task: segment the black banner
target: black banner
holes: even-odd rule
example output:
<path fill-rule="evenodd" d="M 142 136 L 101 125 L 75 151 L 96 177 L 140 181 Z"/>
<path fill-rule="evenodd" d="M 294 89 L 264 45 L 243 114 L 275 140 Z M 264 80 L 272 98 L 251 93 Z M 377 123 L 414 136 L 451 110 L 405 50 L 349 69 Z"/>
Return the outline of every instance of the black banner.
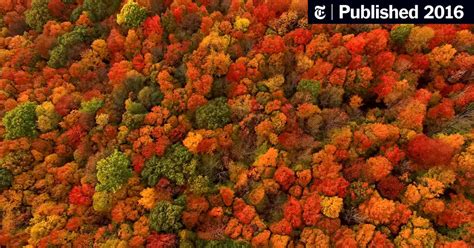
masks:
<path fill-rule="evenodd" d="M 466 24 L 470 23 L 474 23 L 474 0 L 416 0 L 412 1 L 384 0 L 308 0 L 308 9 L 309 23 L 314 24 L 358 24 L 411 23 L 462 23 Z"/>

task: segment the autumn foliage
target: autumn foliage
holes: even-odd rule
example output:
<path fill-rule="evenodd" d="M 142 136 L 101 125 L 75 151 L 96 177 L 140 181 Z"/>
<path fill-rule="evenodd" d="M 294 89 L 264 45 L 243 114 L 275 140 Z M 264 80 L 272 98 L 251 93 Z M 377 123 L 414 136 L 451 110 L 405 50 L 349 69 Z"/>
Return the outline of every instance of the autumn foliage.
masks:
<path fill-rule="evenodd" d="M 90 247 L 171 248 L 254 247 L 258 248 L 379 247 L 474 247 L 474 37 L 472 24 L 310 25 L 307 19 L 307 2 L 300 0 L 79 0 L 0 0 L 0 247 Z"/>

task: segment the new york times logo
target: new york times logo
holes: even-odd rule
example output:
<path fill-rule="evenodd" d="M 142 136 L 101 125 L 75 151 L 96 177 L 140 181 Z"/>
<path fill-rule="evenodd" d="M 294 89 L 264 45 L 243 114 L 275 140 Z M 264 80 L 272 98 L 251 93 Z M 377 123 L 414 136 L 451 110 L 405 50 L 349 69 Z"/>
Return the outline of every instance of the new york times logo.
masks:
<path fill-rule="evenodd" d="M 325 11 L 326 6 L 324 5 L 320 6 L 315 6 L 314 15 L 315 18 L 319 20 L 323 20 L 326 16 Z"/>
<path fill-rule="evenodd" d="M 474 15 L 467 15 L 474 10 L 474 1 L 454 0 L 377 0 L 308 0 L 308 16 L 309 22 L 314 24 L 321 23 L 348 23 L 372 24 L 395 23 L 474 23 Z"/>

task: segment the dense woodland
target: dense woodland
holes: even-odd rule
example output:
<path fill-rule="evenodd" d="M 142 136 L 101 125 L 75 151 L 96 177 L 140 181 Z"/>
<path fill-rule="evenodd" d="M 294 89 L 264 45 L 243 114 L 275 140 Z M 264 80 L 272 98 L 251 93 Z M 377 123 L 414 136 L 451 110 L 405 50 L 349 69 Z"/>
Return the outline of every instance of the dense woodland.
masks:
<path fill-rule="evenodd" d="M 470 248 L 474 243 L 474 25 L 308 25 L 306 0 L 0 0 L 0 247 L 201 248 L 242 248 L 246 247 L 299 248 L 333 247 L 338 248 L 380 248 L 403 247 Z"/>

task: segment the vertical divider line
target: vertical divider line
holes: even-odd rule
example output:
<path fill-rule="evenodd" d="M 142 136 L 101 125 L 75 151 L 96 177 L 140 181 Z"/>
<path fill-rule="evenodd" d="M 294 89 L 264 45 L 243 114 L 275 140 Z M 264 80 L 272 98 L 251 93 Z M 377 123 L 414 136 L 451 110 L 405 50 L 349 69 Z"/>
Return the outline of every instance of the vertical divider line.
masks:
<path fill-rule="evenodd" d="M 331 21 L 333 21 L 334 20 L 333 15 L 333 4 L 331 4 Z"/>

